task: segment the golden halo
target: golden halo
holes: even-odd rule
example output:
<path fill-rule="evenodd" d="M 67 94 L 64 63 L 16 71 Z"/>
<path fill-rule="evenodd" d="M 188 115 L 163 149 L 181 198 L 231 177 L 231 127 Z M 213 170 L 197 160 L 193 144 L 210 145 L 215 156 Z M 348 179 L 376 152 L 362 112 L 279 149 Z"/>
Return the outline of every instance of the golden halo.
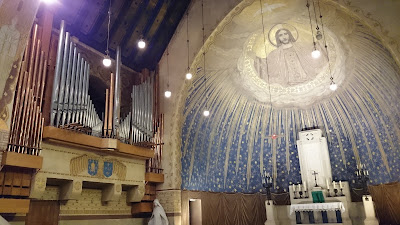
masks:
<path fill-rule="evenodd" d="M 269 30 L 268 35 L 269 42 L 276 47 L 277 47 L 277 45 L 275 35 L 277 31 L 281 29 L 285 29 L 289 30 L 292 34 L 295 40 L 297 41 L 298 37 L 298 33 L 297 29 L 293 26 L 289 24 L 283 23 L 281 24 L 276 24 Z"/>

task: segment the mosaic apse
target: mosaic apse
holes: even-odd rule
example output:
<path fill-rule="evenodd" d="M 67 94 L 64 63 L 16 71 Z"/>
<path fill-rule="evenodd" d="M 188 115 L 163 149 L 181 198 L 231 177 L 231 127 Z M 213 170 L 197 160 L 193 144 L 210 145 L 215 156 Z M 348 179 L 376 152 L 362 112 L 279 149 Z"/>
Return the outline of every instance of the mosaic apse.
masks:
<path fill-rule="evenodd" d="M 182 159 L 182 189 L 222 192 L 258 192 L 262 190 L 261 173 L 265 170 L 273 175 L 275 182 L 274 187 L 275 191 L 287 191 L 288 184 L 301 182 L 296 142 L 299 131 L 316 128 L 321 129 L 328 142 L 333 179 L 354 181 L 357 162 L 365 164 L 370 171 L 371 184 L 376 184 L 399 180 L 400 175 L 400 139 L 399 88 L 400 82 L 399 69 L 389 52 L 375 35 L 366 26 L 327 2 L 321 0 L 321 11 L 324 16 L 324 38 L 317 41 L 316 47 L 321 50 L 321 57 L 317 60 L 310 57 L 313 47 L 308 12 L 303 1 L 290 1 L 290 5 L 279 1 L 264 1 L 261 10 L 259 1 L 249 2 L 244 1 L 225 18 L 210 37 L 190 68 L 197 72 L 192 82 L 186 88 L 186 99 L 183 111 L 182 140 L 181 147 Z M 329 89 L 330 73 L 339 87 L 335 92 Z M 203 117 L 203 111 L 207 107 L 211 113 L 209 117 Z M 206 53 L 205 70 L 202 53 L 203 49 Z M 261 11 L 264 18 L 264 31 L 262 26 Z M 326 41 L 328 52 L 324 47 Z M 273 134 L 279 135 L 275 140 Z"/>

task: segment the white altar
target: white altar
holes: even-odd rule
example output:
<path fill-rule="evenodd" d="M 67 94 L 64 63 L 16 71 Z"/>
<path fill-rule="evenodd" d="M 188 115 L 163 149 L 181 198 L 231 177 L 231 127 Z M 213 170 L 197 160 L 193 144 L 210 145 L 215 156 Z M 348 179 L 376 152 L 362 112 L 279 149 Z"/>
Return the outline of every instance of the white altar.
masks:
<path fill-rule="evenodd" d="M 350 187 L 348 181 L 333 181 L 328 147 L 326 138 L 322 136 L 322 131 L 318 129 L 299 132 L 299 139 L 297 142 L 302 182 L 289 185 L 289 192 L 291 205 L 277 206 L 273 204 L 266 204 L 266 208 L 267 220 L 264 225 L 326 224 L 331 225 L 335 224 L 352 225 L 379 225 L 375 217 L 373 203 L 372 201 L 363 200 L 364 203 L 352 202 L 350 196 Z M 313 191 L 315 196 L 315 204 L 312 197 Z M 316 178 L 318 186 L 314 187 Z"/>
<path fill-rule="evenodd" d="M 300 163 L 301 177 L 304 184 L 305 180 L 309 187 L 315 186 L 315 177 L 317 180 L 317 185 L 326 188 L 326 180 L 332 181 L 332 175 L 328 147 L 326 138 L 322 136 L 322 131 L 319 129 L 315 129 L 313 130 L 308 130 L 299 132 L 299 139 L 297 142 L 299 159 Z M 315 172 L 319 174 L 316 177 L 312 174 Z"/>

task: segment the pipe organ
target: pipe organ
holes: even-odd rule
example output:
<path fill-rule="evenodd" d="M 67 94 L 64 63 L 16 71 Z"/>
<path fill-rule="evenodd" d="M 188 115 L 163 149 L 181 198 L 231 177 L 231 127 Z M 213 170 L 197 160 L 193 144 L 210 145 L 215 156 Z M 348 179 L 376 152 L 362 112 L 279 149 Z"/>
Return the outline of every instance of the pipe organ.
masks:
<path fill-rule="evenodd" d="M 137 143 L 149 142 L 153 142 L 154 134 L 154 117 L 153 113 L 154 101 L 154 77 L 149 76 L 146 81 L 139 85 L 134 85 L 132 88 L 131 98 L 132 100 L 131 110 L 125 118 L 121 120 L 121 124 L 119 132 L 120 134 L 120 140 L 126 143 L 132 144 Z"/>
<path fill-rule="evenodd" d="M 82 56 L 72 39 L 70 33 L 65 31 L 64 21 L 62 20 L 59 33 L 54 73 L 54 78 L 51 95 L 50 121 L 47 121 L 51 126 L 71 130 L 98 137 L 119 139 L 123 143 L 140 146 L 153 149 L 155 153 L 153 158 L 147 161 L 147 172 L 161 173 L 161 162 L 163 142 L 163 116 L 159 115 L 157 107 L 158 101 L 157 77 L 155 73 L 143 72 L 144 76 L 141 77 L 141 83 L 132 87 L 130 110 L 120 120 L 120 70 L 121 64 L 120 49 L 117 47 L 116 73 L 111 73 L 110 88 L 106 90 L 105 108 L 103 117 L 99 117 L 91 98 L 88 93 L 89 87 L 90 65 Z M 25 50 L 18 75 L 9 138 L 8 151 L 36 155 L 40 155 L 42 136 L 44 128 L 43 107 L 45 84 L 48 68 L 47 54 L 41 50 L 41 42 L 38 37 L 38 25 L 35 25 L 32 31 L 31 38 Z"/>
<path fill-rule="evenodd" d="M 96 136 L 101 136 L 102 121 L 98 115 L 90 97 L 88 94 L 89 86 L 90 65 L 81 55 L 78 51 L 75 43 L 71 42 L 69 32 L 65 32 L 64 20 L 61 24 L 58 45 L 54 79 L 52 95 L 51 106 L 50 123 L 52 126 L 76 130 Z"/>
<path fill-rule="evenodd" d="M 76 46 L 71 40 L 70 34 L 64 30 L 64 23 L 62 20 L 60 31 L 57 53 L 52 96 L 51 117 L 50 125 L 57 127 L 79 131 L 88 134 L 101 137 L 118 139 L 124 143 L 149 147 L 155 149 L 157 153 L 153 162 L 148 163 L 159 168 L 161 158 L 162 144 L 162 127 L 163 119 L 159 116 L 156 108 L 157 100 L 157 86 L 154 72 L 146 75 L 140 84 L 132 87 L 130 112 L 126 113 L 123 118 L 120 118 L 120 97 L 121 90 L 120 86 L 121 82 L 120 74 L 121 60 L 121 51 L 118 46 L 116 53 L 116 63 L 115 73 L 110 73 L 110 88 L 106 89 L 105 108 L 103 118 L 99 117 L 88 93 L 89 86 L 90 66 L 77 50 Z"/>
<path fill-rule="evenodd" d="M 43 96 L 45 84 L 47 67 L 47 57 L 41 49 L 41 40 L 38 39 L 38 27 L 36 23 L 33 28 L 32 35 L 26 47 L 21 63 L 17 81 L 11 122 L 8 149 L 6 150 L 15 152 L 35 155 L 39 155 L 43 129 L 44 120 L 42 117 Z"/>

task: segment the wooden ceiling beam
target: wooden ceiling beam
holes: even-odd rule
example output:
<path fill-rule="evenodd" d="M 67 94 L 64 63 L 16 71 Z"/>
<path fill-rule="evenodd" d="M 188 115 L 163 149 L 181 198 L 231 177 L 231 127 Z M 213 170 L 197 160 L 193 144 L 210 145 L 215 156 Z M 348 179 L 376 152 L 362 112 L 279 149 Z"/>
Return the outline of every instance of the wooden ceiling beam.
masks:
<path fill-rule="evenodd" d="M 141 65 L 152 70 L 155 69 L 158 62 L 163 54 L 169 43 L 173 35 L 175 30 L 184 14 L 189 4 L 189 1 L 174 1 L 169 7 L 166 15 L 164 19 L 151 40 L 149 40 L 149 46 L 150 44 L 155 51 L 147 51 L 142 57 L 148 59 L 156 60 L 156 63 L 148 60 Z M 134 69 L 140 65 L 131 65 Z"/>
<path fill-rule="evenodd" d="M 92 31 L 93 38 L 96 42 L 101 43 L 106 43 L 107 38 L 108 22 L 108 11 L 109 5 L 108 5 L 102 10 L 102 15 L 98 20 Z M 125 0 L 117 0 L 112 2 L 111 10 L 110 27 L 114 27 L 113 26 L 120 12 L 125 4 Z M 104 49 L 106 48 L 105 46 Z"/>
<path fill-rule="evenodd" d="M 155 13 L 152 20 L 148 22 L 144 31 L 143 32 L 143 36 L 146 37 L 146 41 L 147 41 L 152 38 L 155 33 L 155 30 L 159 27 L 165 16 L 167 12 L 168 6 L 168 1 L 159 1 L 159 3 L 163 2 L 164 3 L 160 5 L 159 9 L 154 11 Z M 147 51 L 153 51 L 152 46 L 149 45 L 148 47 L 149 48 L 144 51 L 136 51 L 132 53 L 135 53 L 131 55 L 130 58 L 133 58 L 133 61 L 138 62 L 139 62 L 143 61 L 144 57 L 143 56 L 146 52 Z M 146 60 L 150 60 L 152 59 L 148 59 Z M 149 32 L 152 31 L 151 33 Z"/>
<path fill-rule="evenodd" d="M 144 35 L 143 32 L 146 28 L 146 26 L 150 26 L 148 24 L 153 22 L 155 16 L 160 9 L 161 5 L 164 0 L 149 0 L 149 1 L 145 10 L 145 13 L 141 14 L 141 16 L 138 21 L 132 33 L 128 36 L 127 37 L 126 42 L 124 42 L 122 54 L 130 59 L 132 54 L 134 54 L 139 50 L 137 47 L 137 41 Z"/>
<path fill-rule="evenodd" d="M 143 10 L 143 1 L 132 1 L 127 11 L 123 16 L 119 18 L 118 26 L 111 34 L 110 48 L 114 50 L 115 52 L 116 47 L 119 46 L 123 47 L 123 41 L 126 35 L 128 35 L 131 31 L 132 27 L 131 23 L 135 23 L 135 19 L 136 19 L 138 14 L 142 14 Z M 144 0 L 145 3 L 148 0 Z"/>

